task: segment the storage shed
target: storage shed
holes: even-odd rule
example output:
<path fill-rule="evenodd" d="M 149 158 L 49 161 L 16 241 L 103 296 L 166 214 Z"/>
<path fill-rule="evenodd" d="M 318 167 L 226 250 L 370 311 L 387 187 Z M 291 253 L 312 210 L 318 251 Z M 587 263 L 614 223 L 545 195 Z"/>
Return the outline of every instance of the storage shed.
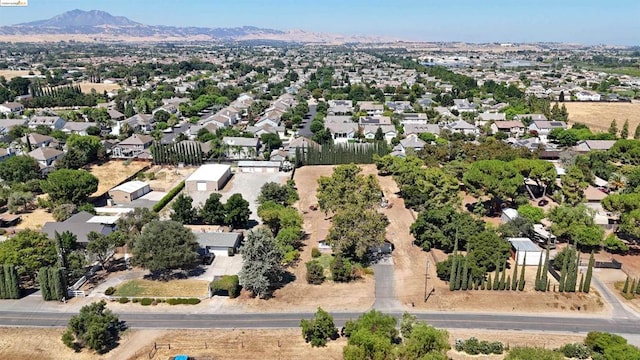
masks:
<path fill-rule="evenodd" d="M 253 173 L 251 172 L 260 173 L 275 173 L 279 171 L 282 162 L 276 161 L 238 161 L 238 168 L 239 172 L 248 173 Z"/>
<path fill-rule="evenodd" d="M 185 180 L 185 186 L 188 192 L 207 192 L 218 191 L 222 189 L 231 176 L 231 166 L 223 164 L 206 164 L 201 166 Z"/>
<path fill-rule="evenodd" d="M 541 257 L 544 264 L 545 260 L 546 252 L 536 245 L 533 241 L 528 238 L 509 238 L 507 239 L 511 244 L 511 254 L 512 258 L 516 260 L 516 264 L 519 265 L 525 264 L 525 266 L 536 266 L 539 264 Z"/>
<path fill-rule="evenodd" d="M 151 191 L 150 186 L 148 183 L 140 181 L 129 181 L 113 188 L 108 192 L 110 197 L 117 203 L 128 203 L 145 195 Z"/>

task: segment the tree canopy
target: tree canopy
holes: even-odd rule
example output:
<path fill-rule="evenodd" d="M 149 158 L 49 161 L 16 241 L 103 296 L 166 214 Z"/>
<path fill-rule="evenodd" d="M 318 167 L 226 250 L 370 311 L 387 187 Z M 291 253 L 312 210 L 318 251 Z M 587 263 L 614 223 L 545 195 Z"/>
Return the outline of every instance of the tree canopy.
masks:
<path fill-rule="evenodd" d="M 245 227 L 250 217 L 251 213 L 249 207 L 249 203 L 243 198 L 241 194 L 237 193 L 230 196 L 224 206 L 225 212 L 225 224 L 230 225 L 234 228 L 241 228 Z"/>
<path fill-rule="evenodd" d="M 335 252 L 351 259 L 358 260 L 366 260 L 367 255 L 370 250 L 383 244 L 385 240 L 386 228 L 389 222 L 386 216 L 373 209 L 362 209 L 352 205 L 348 205 L 336 212 L 332 219 L 332 226 L 326 240 L 332 247 Z"/>
<path fill-rule="evenodd" d="M 464 248 L 469 239 L 484 229 L 484 222 L 473 218 L 471 214 L 467 212 L 457 212 L 453 207 L 444 207 L 440 209 L 427 209 L 420 213 L 418 217 L 411 227 L 411 233 L 415 239 L 415 243 L 426 251 L 428 251 L 433 247 L 449 252 L 453 251 L 456 240 L 457 239 L 460 248 Z"/>
<path fill-rule="evenodd" d="M 463 176 L 463 180 L 468 190 L 477 196 L 490 195 L 494 201 L 497 200 L 511 199 L 515 197 L 519 188 L 523 184 L 524 178 L 512 164 L 503 161 L 497 160 L 481 160 L 471 164 Z"/>
<path fill-rule="evenodd" d="M 18 274 L 34 279 L 37 272 L 41 267 L 54 266 L 58 260 L 58 254 L 54 242 L 47 238 L 45 234 L 32 230 L 24 230 L 19 232 L 14 236 L 0 243 L 0 263 L 7 264 L 14 264 L 18 269 Z"/>
<path fill-rule="evenodd" d="M 377 179 L 372 175 L 363 176 L 361 168 L 354 164 L 337 166 L 334 170 L 332 176 L 323 176 L 318 179 L 318 193 L 317 195 L 319 207 L 326 213 L 335 211 L 348 205 L 356 205 L 365 208 L 371 208 L 380 201 L 381 191 Z"/>
<path fill-rule="evenodd" d="M 42 178 L 42 173 L 38 163 L 34 158 L 26 155 L 19 155 L 10 157 L 0 162 L 0 178 L 7 182 L 24 183 L 30 180 Z"/>
<path fill-rule="evenodd" d="M 259 297 L 265 297 L 269 296 L 274 286 L 282 280 L 284 272 L 281 264 L 283 255 L 276 242 L 270 230 L 266 228 L 259 228 L 249 232 L 240 250 L 243 257 L 243 262 L 239 277 L 244 288 L 252 292 L 253 295 Z"/>
<path fill-rule="evenodd" d="M 100 353 L 105 353 L 117 345 L 122 327 L 118 317 L 106 308 L 106 302 L 103 300 L 87 305 L 81 308 L 79 314 L 71 317 L 66 331 L 62 337 L 63 342 L 68 346 L 76 350 L 86 347 Z"/>
<path fill-rule="evenodd" d="M 91 194 L 97 191 L 98 187 L 98 179 L 90 173 L 83 170 L 61 169 L 49 173 L 46 180 L 43 180 L 41 184 L 42 190 L 48 194 L 51 200 L 55 203 L 71 203 L 77 205 L 83 205 Z"/>

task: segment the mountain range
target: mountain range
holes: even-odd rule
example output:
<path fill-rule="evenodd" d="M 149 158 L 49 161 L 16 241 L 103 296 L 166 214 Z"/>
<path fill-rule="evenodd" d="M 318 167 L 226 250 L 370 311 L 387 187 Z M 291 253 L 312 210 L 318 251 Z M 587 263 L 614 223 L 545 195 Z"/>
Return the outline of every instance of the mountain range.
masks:
<path fill-rule="evenodd" d="M 107 12 L 98 10 L 85 11 L 75 9 L 48 19 L 0 27 L 0 41 L 66 41 L 70 40 L 83 41 L 223 41 L 268 40 L 290 42 L 337 44 L 343 43 L 382 42 L 395 41 L 395 39 L 373 36 L 360 36 L 320 33 L 301 30 L 289 30 L 285 31 L 247 26 L 228 28 L 184 27 L 156 25 L 147 25 L 133 21 L 123 16 L 115 16 Z"/>

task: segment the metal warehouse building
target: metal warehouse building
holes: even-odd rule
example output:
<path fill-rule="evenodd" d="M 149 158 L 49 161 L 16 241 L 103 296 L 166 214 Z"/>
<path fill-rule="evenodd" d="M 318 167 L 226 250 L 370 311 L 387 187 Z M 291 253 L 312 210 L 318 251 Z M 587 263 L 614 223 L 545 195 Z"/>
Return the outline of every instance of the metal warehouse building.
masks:
<path fill-rule="evenodd" d="M 541 257 L 543 264 L 546 260 L 546 252 L 539 247 L 532 241 L 528 238 L 510 238 L 506 239 L 511 243 L 511 252 L 512 258 L 516 259 L 516 264 L 519 265 L 525 264 L 525 266 L 536 266 L 539 264 Z"/>
<path fill-rule="evenodd" d="M 205 164 L 200 167 L 186 179 L 185 186 L 188 192 L 205 192 L 218 191 L 222 189 L 231 176 L 231 166 L 222 164 Z"/>
<path fill-rule="evenodd" d="M 145 195 L 151 191 L 150 186 L 148 183 L 140 181 L 129 181 L 113 188 L 108 192 L 110 197 L 117 203 L 128 203 L 141 197 Z"/>

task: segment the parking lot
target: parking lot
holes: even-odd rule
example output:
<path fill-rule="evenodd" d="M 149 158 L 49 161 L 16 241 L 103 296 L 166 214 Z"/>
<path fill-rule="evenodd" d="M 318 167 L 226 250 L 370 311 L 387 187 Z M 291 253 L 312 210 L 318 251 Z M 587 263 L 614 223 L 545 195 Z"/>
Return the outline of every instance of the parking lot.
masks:
<path fill-rule="evenodd" d="M 230 196 L 236 193 L 240 193 L 244 199 L 248 201 L 251 212 L 250 219 L 260 223 L 260 219 L 257 215 L 257 199 L 260 193 L 260 189 L 265 183 L 272 182 L 283 184 L 291 177 L 291 172 L 279 172 L 277 173 L 234 173 L 232 177 L 220 193 L 222 197 L 221 201 L 224 203 Z M 193 198 L 193 206 L 202 206 L 212 192 L 192 192 L 188 194 Z"/>

